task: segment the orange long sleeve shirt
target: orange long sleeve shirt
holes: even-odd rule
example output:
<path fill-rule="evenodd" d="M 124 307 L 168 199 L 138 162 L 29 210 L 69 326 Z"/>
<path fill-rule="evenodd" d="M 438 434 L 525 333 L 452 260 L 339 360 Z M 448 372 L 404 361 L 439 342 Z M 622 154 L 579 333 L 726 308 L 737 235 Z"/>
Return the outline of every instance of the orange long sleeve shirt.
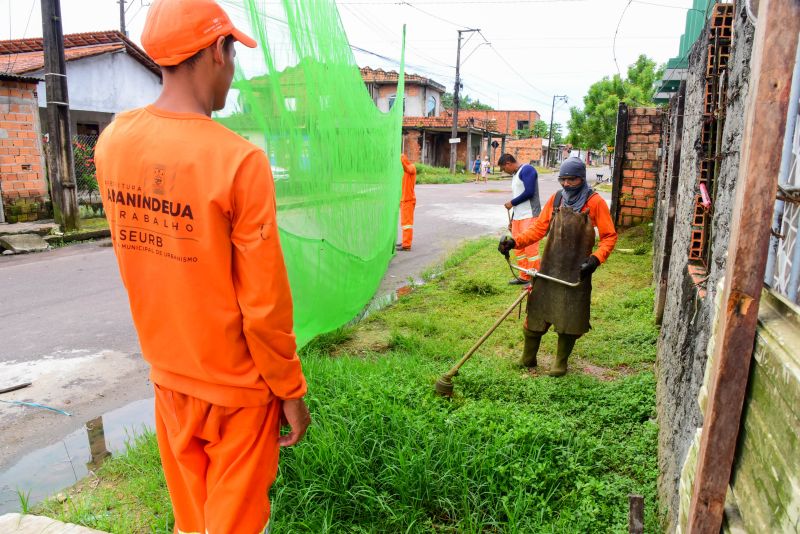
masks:
<path fill-rule="evenodd" d="M 597 257 L 600 262 L 604 263 L 610 255 L 616 244 L 618 236 L 608 207 L 604 199 L 598 194 L 593 194 L 587 201 L 582 211 L 588 210 L 590 219 L 593 225 L 598 229 L 600 240 L 597 249 L 591 254 Z M 549 198 L 535 224 L 515 239 L 518 248 L 523 248 L 542 239 L 547 233 L 553 212 L 553 206 L 556 194 Z"/>
<path fill-rule="evenodd" d="M 159 385 L 223 406 L 239 407 L 265 405 L 274 397 L 286 399 L 303 397 L 307 387 L 296 352 L 292 300 L 278 233 L 274 186 L 269 163 L 263 151 L 202 114 L 168 112 L 151 106 L 119 114 L 101 136 L 96 147 L 97 176 L 123 282 L 127 291 L 144 358 L 151 364 L 151 379 Z"/>
<path fill-rule="evenodd" d="M 402 185 L 401 202 L 406 201 L 411 201 L 415 200 L 415 186 L 417 173 L 415 165 L 411 163 L 404 155 L 401 159 L 404 171 Z"/>

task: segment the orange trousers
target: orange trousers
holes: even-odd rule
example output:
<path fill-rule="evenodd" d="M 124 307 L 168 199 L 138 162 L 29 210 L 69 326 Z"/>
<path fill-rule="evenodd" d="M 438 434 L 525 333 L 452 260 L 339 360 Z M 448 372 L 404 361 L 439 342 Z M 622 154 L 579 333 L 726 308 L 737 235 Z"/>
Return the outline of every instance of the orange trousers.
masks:
<path fill-rule="evenodd" d="M 416 201 L 414 198 L 413 200 L 401 201 L 400 212 L 400 217 L 402 233 L 402 248 L 407 249 L 411 248 L 413 237 L 414 213 Z"/>
<path fill-rule="evenodd" d="M 521 267 L 529 269 L 532 268 L 539 270 L 540 266 L 540 259 L 538 258 L 539 250 L 539 244 L 537 242 L 521 249 L 515 249 L 515 261 Z M 525 219 L 515 220 L 512 221 L 512 237 L 515 239 L 526 230 L 535 224 L 538 219 L 535 217 Z M 530 278 L 527 274 L 519 273 L 520 278 L 527 280 Z"/>
<path fill-rule="evenodd" d="M 241 534 L 254 534 L 263 532 L 269 521 L 270 506 L 268 493 L 277 473 L 279 451 L 278 440 L 280 427 L 281 401 L 277 399 L 264 406 L 239 408 L 214 405 L 200 399 L 155 385 L 156 431 L 162 464 L 174 512 L 176 533 Z"/>

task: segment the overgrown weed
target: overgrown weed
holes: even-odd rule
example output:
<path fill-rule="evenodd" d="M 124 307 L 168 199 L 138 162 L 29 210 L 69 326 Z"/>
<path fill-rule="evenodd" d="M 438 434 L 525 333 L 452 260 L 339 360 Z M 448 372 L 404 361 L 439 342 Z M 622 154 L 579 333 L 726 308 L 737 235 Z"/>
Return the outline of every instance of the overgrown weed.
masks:
<path fill-rule="evenodd" d="M 435 397 L 431 386 L 496 319 L 520 291 L 504 285 L 508 268 L 495 250 L 495 241 L 486 239 L 466 244 L 446 261 L 443 274 L 351 330 L 321 336 L 304 351 L 304 368 L 310 385 L 308 399 L 314 422 L 303 444 L 283 451 L 278 478 L 272 489 L 273 533 L 478 533 L 493 532 L 548 533 L 625 532 L 627 523 L 627 494 L 640 492 L 646 500 L 646 532 L 658 531 L 655 496 L 657 428 L 654 423 L 655 379 L 649 370 L 631 373 L 629 369 L 646 369 L 654 363 L 656 331 L 651 318 L 652 301 L 648 256 L 616 254 L 594 276 L 592 331 L 578 341 L 575 360 L 623 370 L 616 380 L 601 381 L 571 365 L 569 375 L 560 379 L 532 375 L 516 365 L 522 345 L 521 321 L 513 314 L 459 372 L 452 400 Z M 40 509 L 59 518 L 114 532 L 168 532 L 173 525 L 153 435 L 137 438 L 125 455 L 110 460 L 98 473 L 104 483 L 71 497 L 69 507 L 48 502 Z M 385 352 L 362 354 L 357 345 L 359 328 L 381 329 L 389 333 Z M 458 290 L 469 284 L 496 288 L 484 296 Z M 542 354 L 553 353 L 556 335 L 543 338 Z M 622 238 L 619 246 L 632 247 L 641 238 Z"/>

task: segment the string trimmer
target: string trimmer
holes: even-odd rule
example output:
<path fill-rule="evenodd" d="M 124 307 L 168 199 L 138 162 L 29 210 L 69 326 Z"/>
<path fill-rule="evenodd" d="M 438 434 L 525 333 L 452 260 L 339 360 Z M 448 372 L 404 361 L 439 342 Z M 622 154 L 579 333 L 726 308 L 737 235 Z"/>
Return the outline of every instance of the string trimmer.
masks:
<path fill-rule="evenodd" d="M 532 285 L 528 285 L 520 294 L 513 303 L 482 336 L 449 371 L 440 377 L 435 384 L 435 391 L 437 395 L 449 397 L 453 394 L 454 386 L 452 382 L 452 378 L 457 375 L 460 368 L 471 357 L 499 326 L 528 295 L 532 289 Z M 580 283 L 580 281 L 573 283 L 546 275 L 540 273 L 535 269 L 526 269 L 519 266 L 511 264 L 508 254 L 506 254 L 506 259 L 510 267 L 528 275 L 533 279 L 540 278 L 571 287 L 577 287 Z"/>

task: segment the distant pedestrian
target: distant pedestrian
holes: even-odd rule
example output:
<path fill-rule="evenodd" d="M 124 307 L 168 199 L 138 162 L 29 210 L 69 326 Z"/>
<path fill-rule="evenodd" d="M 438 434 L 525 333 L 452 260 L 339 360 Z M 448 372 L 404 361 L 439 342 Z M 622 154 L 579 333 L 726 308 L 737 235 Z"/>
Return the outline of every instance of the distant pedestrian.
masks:
<path fill-rule="evenodd" d="M 513 198 L 505 204 L 506 209 L 513 210 L 511 227 L 512 237 L 515 239 L 529 228 L 534 225 L 541 211 L 541 204 L 539 196 L 538 179 L 537 170 L 531 165 L 518 163 L 512 154 L 503 154 L 498 161 L 498 165 L 502 171 L 512 175 L 512 181 L 511 185 Z M 538 241 L 515 250 L 515 261 L 521 267 L 527 269 L 533 268 L 538 269 L 539 265 L 538 251 L 539 251 Z M 520 277 L 510 280 L 510 284 L 524 284 L 530 282 L 530 277 L 523 273 Z"/>
<path fill-rule="evenodd" d="M 488 175 L 491 165 L 488 155 L 484 159 L 481 163 L 481 176 L 486 184 L 488 182 Z"/>
<path fill-rule="evenodd" d="M 472 166 L 472 172 L 475 177 L 475 182 L 477 183 L 479 178 L 481 166 L 481 161 L 479 156 L 473 161 Z"/>
<path fill-rule="evenodd" d="M 409 160 L 405 154 L 401 154 L 401 161 L 404 171 L 402 186 L 400 210 L 400 216 L 402 235 L 402 243 L 396 246 L 397 250 L 406 251 L 411 251 L 413 236 L 414 214 L 416 201 L 415 194 L 415 187 L 417 171 L 415 165 Z"/>

